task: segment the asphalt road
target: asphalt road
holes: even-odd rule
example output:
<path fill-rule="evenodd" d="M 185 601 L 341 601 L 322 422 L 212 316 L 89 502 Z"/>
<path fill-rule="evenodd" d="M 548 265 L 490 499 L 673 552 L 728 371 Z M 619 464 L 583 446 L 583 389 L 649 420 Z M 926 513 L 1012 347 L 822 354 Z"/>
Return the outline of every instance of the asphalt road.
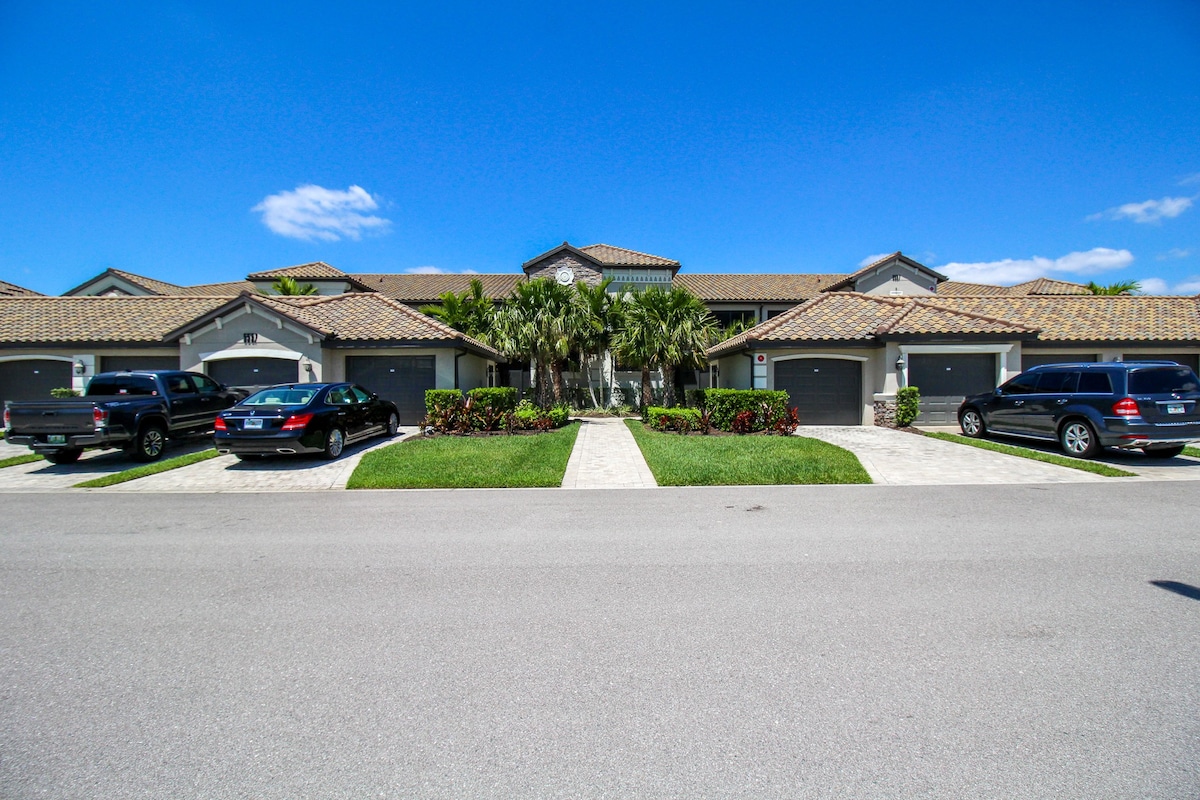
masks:
<path fill-rule="evenodd" d="M 819 797 L 1187 798 L 1200 792 L 1200 493 L 1175 482 L 1119 485 L 757 488 L 614 491 L 462 491 L 262 495 L 6 495 L 0 547 L 0 798 Z"/>

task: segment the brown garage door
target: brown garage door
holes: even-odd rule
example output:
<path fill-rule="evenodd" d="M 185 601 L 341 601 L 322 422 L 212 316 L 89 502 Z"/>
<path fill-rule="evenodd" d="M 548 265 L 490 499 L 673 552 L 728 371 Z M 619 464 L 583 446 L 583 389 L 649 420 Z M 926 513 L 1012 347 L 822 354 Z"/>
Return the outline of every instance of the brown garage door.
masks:
<path fill-rule="evenodd" d="M 863 411 L 861 362 L 841 359 L 797 359 L 775 362 L 775 389 L 789 392 L 790 406 L 796 407 L 801 424 L 828 425 L 862 425 Z"/>
<path fill-rule="evenodd" d="M 436 388 L 436 362 L 434 356 L 347 356 L 346 361 L 347 380 L 356 383 L 397 405 L 402 424 L 418 424 L 425 416 L 425 390 Z"/>
<path fill-rule="evenodd" d="M 913 354 L 909 356 L 908 384 L 920 390 L 920 413 L 916 422 L 938 425 L 955 423 L 958 407 L 965 396 L 993 389 L 996 385 L 996 354 Z"/>
<path fill-rule="evenodd" d="M 30 359 L 4 362 L 0 362 L 0 408 L 4 401 L 20 402 L 51 399 L 50 390 L 54 388 L 68 388 L 72 386 L 73 367 L 70 362 L 38 359 Z"/>
<path fill-rule="evenodd" d="M 265 357 L 228 359 L 206 362 L 206 369 L 210 377 L 227 386 L 243 388 L 251 390 L 282 383 L 293 383 L 298 381 L 298 364 L 297 360 Z"/>

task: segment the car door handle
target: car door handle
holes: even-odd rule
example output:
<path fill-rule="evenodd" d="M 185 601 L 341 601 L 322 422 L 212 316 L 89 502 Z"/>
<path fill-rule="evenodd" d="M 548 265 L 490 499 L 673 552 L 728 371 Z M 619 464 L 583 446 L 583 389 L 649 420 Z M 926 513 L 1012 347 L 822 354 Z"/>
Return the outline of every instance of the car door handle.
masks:
<path fill-rule="evenodd" d="M 1017 400 L 1013 402 L 1015 406 L 1019 406 L 1023 405 L 1025 401 L 1021 400 Z"/>
<path fill-rule="evenodd" d="M 1065 405 L 1068 401 L 1068 399 L 1064 398 L 1056 400 L 1056 404 L 1061 405 Z"/>

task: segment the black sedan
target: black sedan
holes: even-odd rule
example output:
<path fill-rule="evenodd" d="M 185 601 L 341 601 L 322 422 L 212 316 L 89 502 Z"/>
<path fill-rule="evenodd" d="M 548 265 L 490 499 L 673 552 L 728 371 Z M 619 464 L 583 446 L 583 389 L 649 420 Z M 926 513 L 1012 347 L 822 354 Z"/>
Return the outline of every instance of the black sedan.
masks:
<path fill-rule="evenodd" d="M 357 385 L 349 383 L 304 383 L 277 385 L 255 393 L 219 415 L 215 423 L 214 441 L 216 449 L 222 454 L 231 453 L 242 459 L 276 454 L 319 453 L 328 459 L 337 459 L 347 445 L 375 435 L 395 436 L 399 425 L 399 414 L 396 406 Z"/>

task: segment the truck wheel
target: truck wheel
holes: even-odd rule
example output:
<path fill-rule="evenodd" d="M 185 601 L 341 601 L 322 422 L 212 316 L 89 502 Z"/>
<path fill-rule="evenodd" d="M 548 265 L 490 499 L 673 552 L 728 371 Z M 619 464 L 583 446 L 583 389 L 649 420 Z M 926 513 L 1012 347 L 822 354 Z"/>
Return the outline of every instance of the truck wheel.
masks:
<path fill-rule="evenodd" d="M 45 458 L 50 462 L 57 465 L 64 465 L 74 463 L 78 461 L 83 450 L 79 448 L 66 448 L 61 450 L 55 451 L 45 454 Z"/>
<path fill-rule="evenodd" d="M 131 457 L 138 461 L 148 462 L 157 460 L 162 456 L 166 442 L 166 431 L 159 423 L 150 423 L 141 427 L 133 444 L 130 453 Z"/>

